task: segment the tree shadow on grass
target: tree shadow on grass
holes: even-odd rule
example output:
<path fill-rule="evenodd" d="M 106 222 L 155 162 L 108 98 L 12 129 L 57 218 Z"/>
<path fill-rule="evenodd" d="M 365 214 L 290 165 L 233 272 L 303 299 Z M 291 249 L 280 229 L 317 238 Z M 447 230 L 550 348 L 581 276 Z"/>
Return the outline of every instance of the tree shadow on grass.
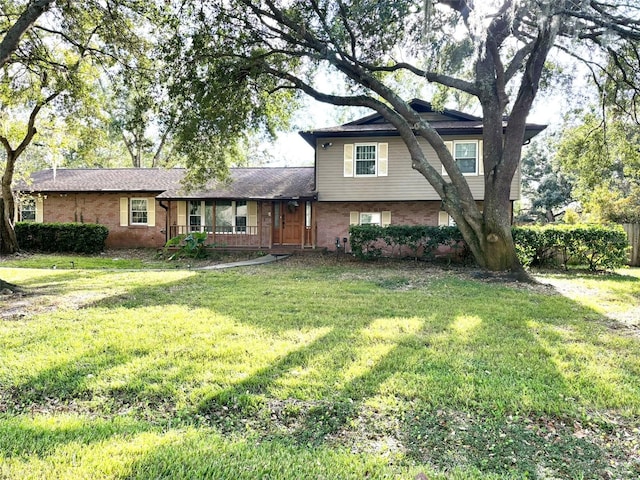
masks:
<path fill-rule="evenodd" d="M 533 322 L 519 316 L 535 310 L 542 297 L 503 290 L 511 309 L 495 320 L 492 304 L 470 310 L 462 304 L 451 308 L 448 314 L 421 320 L 420 329 L 396 333 L 387 339 L 391 348 L 374 358 L 368 368 L 350 378 L 346 373 L 366 355 L 366 342 L 359 341 L 376 322 L 396 324 L 399 316 L 379 317 L 373 308 L 358 325 L 335 326 L 334 330 L 229 387 L 204 398 L 196 407 L 197 415 L 205 415 L 213 426 L 230 435 L 251 431 L 271 441 L 319 448 L 328 445 L 343 445 L 352 451 L 375 454 L 387 451 L 405 456 L 411 461 L 446 471 L 456 468 L 474 469 L 487 474 L 511 474 L 518 477 L 543 478 L 549 476 L 599 478 L 609 473 L 610 461 L 624 463 L 625 451 L 593 439 L 610 428 L 604 421 L 584 421 L 584 411 L 598 401 L 594 398 L 576 399 L 576 387 L 565 380 L 576 372 L 560 372 L 559 365 L 569 362 L 579 369 L 581 359 L 574 359 L 573 344 L 588 343 L 593 324 L 594 313 L 561 297 L 546 298 L 545 312 Z M 320 385 L 312 398 L 284 398 L 276 392 L 299 368 L 323 368 L 318 362 L 333 357 L 336 381 Z M 241 322 L 277 330 L 306 323 L 289 319 L 278 327 L 254 317 L 243 317 Z M 596 387 L 585 395 L 625 394 L 606 384 L 606 378 L 593 378 Z M 516 343 L 515 349 L 502 349 L 495 336 Z M 591 366 L 598 360 L 595 352 L 587 353 Z M 618 471 L 631 473 L 634 464 L 628 463 Z M 619 369 L 628 369 L 633 365 L 628 358 Z M 395 313 L 407 311 L 407 305 L 399 304 Z M 392 398 L 386 397 L 385 390 L 397 391 Z M 456 349 L 457 355 L 452 357 L 447 349 Z"/>
<path fill-rule="evenodd" d="M 113 351 L 102 351 L 86 353 L 47 368 L 19 383 L 0 386 L 0 457 L 25 456 L 44 456 L 63 445 L 71 442 L 86 444 L 102 441 L 112 436 L 139 432 L 144 428 L 142 423 L 117 417 L 111 420 L 96 418 L 90 406 L 94 392 L 89 385 L 93 378 L 110 368 L 127 362 L 132 356 L 131 352 Z"/>
<path fill-rule="evenodd" d="M 391 458 L 407 465 L 420 465 L 442 472 L 454 470 L 533 478 L 564 477 L 600 478 L 608 476 L 632 479 L 633 464 L 623 459 L 629 451 L 596 439 L 613 428 L 607 420 L 585 420 L 588 410 L 598 410 L 602 395 L 611 395 L 627 406 L 634 394 L 609 379 L 633 373 L 634 359 L 624 358 L 614 366 L 615 353 L 626 347 L 609 340 L 597 324 L 597 314 L 562 297 L 532 294 L 507 288 L 443 280 L 415 290 L 391 293 L 375 283 L 334 281 L 329 291 L 316 284 L 294 297 L 284 286 L 234 275 L 203 277 L 201 286 L 190 281 L 127 292 L 127 308 L 174 304 L 209 309 L 232 319 L 240 325 L 269 332 L 270 338 L 279 338 L 296 329 L 327 329 L 324 333 L 276 358 L 242 379 L 203 389 L 183 414 L 188 421 L 204 418 L 205 423 L 232 438 L 246 438 L 248 443 L 269 444 L 274 456 L 298 455 L 302 452 L 342 448 L 367 458 Z M 180 459 L 174 467 L 166 465 L 181 443 L 159 447 L 135 464 L 134 472 L 167 472 L 164 478 L 181 475 Z M 188 464 L 200 458 L 204 464 L 212 452 L 204 445 L 190 446 Z M 120 307 L 124 298 L 113 297 L 96 305 Z M 477 300 L 485 297 L 495 299 L 495 288 L 500 288 L 501 305 Z M 216 455 L 236 458 L 224 441 Z M 599 376 L 590 374 L 603 361 L 610 370 Z M 145 398 L 140 386 L 130 388 L 134 399 Z M 168 287 L 181 294 L 172 297 L 154 289 Z M 139 377 L 156 374 L 157 366 L 140 370 Z M 313 387 L 300 390 L 290 386 L 306 382 Z M 597 348 L 591 347 L 592 335 L 600 333 Z M 255 456 L 245 455 L 247 463 L 260 460 Z M 71 389 L 69 395 L 82 394 L 82 388 Z M 624 383 L 631 391 L 638 381 Z M 593 382 L 594 388 L 586 388 L 584 382 Z M 611 461 L 621 464 L 611 468 Z"/>
<path fill-rule="evenodd" d="M 76 444 L 87 445 L 107 441 L 111 438 L 132 435 L 150 430 L 149 424 L 124 418 L 104 419 L 79 416 L 59 416 L 55 417 L 45 416 L 28 417 L 23 415 L 7 417 L 0 416 L 0 457 L 6 458 L 19 457 L 38 457 L 43 458 L 64 446 L 70 444 Z"/>
<path fill-rule="evenodd" d="M 88 352 L 39 371 L 22 382 L 11 385 L 5 385 L 0 388 L 0 406 L 3 413 L 17 414 L 32 411 L 54 411 L 71 402 L 92 400 L 93 390 L 89 385 L 94 377 L 98 376 L 102 372 L 117 365 L 124 364 L 132 358 L 132 353 L 111 349 L 99 351 Z"/>

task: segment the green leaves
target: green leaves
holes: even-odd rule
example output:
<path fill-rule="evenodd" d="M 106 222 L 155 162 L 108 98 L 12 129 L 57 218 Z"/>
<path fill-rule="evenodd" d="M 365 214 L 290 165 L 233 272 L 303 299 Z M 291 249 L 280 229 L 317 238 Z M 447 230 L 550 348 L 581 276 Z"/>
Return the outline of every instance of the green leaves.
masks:
<path fill-rule="evenodd" d="M 626 234 L 621 226 L 583 225 L 547 225 L 543 227 L 534 226 L 530 227 L 514 227 L 512 231 L 520 261 L 525 266 L 550 266 L 561 265 L 566 269 L 568 265 L 586 265 L 590 271 L 609 270 L 622 267 L 627 261 L 627 253 L 629 246 Z"/>
<path fill-rule="evenodd" d="M 206 241 L 209 235 L 205 232 L 189 232 L 191 233 L 179 235 L 168 240 L 164 248 L 165 255 L 170 251 L 175 250 L 175 253 L 170 256 L 169 260 L 182 257 L 195 258 L 202 258 L 207 256 L 206 245 Z"/>
<path fill-rule="evenodd" d="M 526 267 L 533 265 L 537 266 L 554 267 L 561 264 L 566 270 L 568 265 L 586 265 L 591 271 L 608 270 L 619 268 L 627 263 L 628 238 L 621 226 L 584 225 L 547 225 L 543 227 L 513 227 L 512 232 L 519 260 Z M 370 259 L 385 255 L 411 256 L 428 259 L 433 258 L 439 247 L 448 247 L 447 255 L 464 255 L 465 249 L 462 236 L 457 227 L 413 226 L 392 225 L 387 227 L 372 225 L 350 226 L 350 241 L 353 253 L 360 259 Z"/>
<path fill-rule="evenodd" d="M 637 200 L 640 196 L 640 151 L 637 147 L 640 143 L 640 126 L 621 117 L 610 116 L 603 119 L 594 114 L 586 114 L 580 126 L 565 130 L 557 154 L 563 170 L 574 176 L 576 180 L 575 196 L 582 202 L 584 208 L 596 221 L 627 222 L 636 222 L 640 217 L 640 204 Z"/>
<path fill-rule="evenodd" d="M 62 223 L 44 223 L 20 222 L 15 224 L 15 230 L 20 247 L 27 251 L 52 252 L 97 253 L 104 251 L 106 239 L 109 232 L 107 227 L 98 224 Z"/>
<path fill-rule="evenodd" d="M 450 247 L 449 253 L 460 253 L 460 243 L 463 239 L 459 229 L 455 227 L 420 226 L 400 225 L 391 225 L 384 227 L 373 225 L 352 225 L 349 230 L 351 247 L 353 252 L 358 258 L 369 259 L 396 252 L 400 256 L 410 255 L 416 258 L 432 258 L 440 246 Z"/>

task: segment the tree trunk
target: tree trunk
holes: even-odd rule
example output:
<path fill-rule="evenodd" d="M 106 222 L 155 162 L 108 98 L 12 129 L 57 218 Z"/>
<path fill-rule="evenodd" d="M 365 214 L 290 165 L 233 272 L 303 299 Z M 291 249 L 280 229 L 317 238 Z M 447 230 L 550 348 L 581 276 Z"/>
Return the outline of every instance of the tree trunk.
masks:
<path fill-rule="evenodd" d="M 11 218 L 6 214 L 7 204 L 4 200 L 4 198 L 0 198 L 0 205 L 2 213 L 2 217 L 0 220 L 0 254 L 11 254 L 18 251 L 18 244 L 17 239 Z"/>
<path fill-rule="evenodd" d="M 484 229 L 483 235 L 484 247 L 484 252 L 486 266 L 489 270 L 498 271 L 510 270 L 516 272 L 521 270 L 522 268 L 517 257 L 511 231 L 511 203 L 507 196 L 497 197 L 495 190 L 485 195 L 483 215 L 484 219 L 483 225 Z"/>
<path fill-rule="evenodd" d="M 554 223 L 555 221 L 555 216 L 552 209 L 551 208 L 547 208 L 549 209 L 546 209 L 545 216 L 548 222 L 550 223 Z"/>
<path fill-rule="evenodd" d="M 0 203 L 1 207 L 0 212 L 2 216 L 0 220 L 0 254 L 10 254 L 15 253 L 18 249 L 18 244 L 13 225 L 14 225 L 15 204 L 13 194 L 11 187 L 15 165 L 16 158 L 15 151 L 9 150 L 6 153 L 6 159 L 5 170 L 2 176 L 0 187 Z"/>

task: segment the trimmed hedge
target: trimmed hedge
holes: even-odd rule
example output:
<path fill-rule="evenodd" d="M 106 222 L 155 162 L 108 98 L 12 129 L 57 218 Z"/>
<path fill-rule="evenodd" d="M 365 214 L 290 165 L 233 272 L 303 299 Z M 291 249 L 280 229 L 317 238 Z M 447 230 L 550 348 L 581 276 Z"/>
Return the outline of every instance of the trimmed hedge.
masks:
<path fill-rule="evenodd" d="M 626 234 L 621 226 L 584 225 L 546 225 L 548 226 L 513 227 L 512 232 L 519 259 L 523 266 L 556 266 L 561 265 L 566 269 L 569 264 L 586 265 L 591 271 L 618 268 L 626 264 L 628 244 Z M 440 246 L 448 247 L 462 257 L 468 253 L 461 234 L 457 227 L 415 226 L 393 225 L 386 227 L 372 225 L 354 226 L 349 229 L 352 252 L 360 259 L 369 259 L 381 256 L 385 253 L 400 256 L 411 256 L 415 258 L 432 259 Z"/>
<path fill-rule="evenodd" d="M 578 265 L 585 265 L 592 271 L 619 268 L 626 264 L 629 245 L 626 233 L 620 225 L 607 226 L 599 225 L 559 225 L 513 227 L 512 231 L 519 259 L 523 266 L 556 266 L 560 265 L 566 269 L 569 264 Z"/>
<path fill-rule="evenodd" d="M 374 225 L 354 225 L 349 228 L 351 248 L 355 256 L 362 259 L 369 259 L 381 256 L 384 250 L 391 249 L 393 254 L 396 250 L 398 257 L 408 253 L 415 258 L 423 258 L 432 259 L 439 246 L 446 246 L 458 251 L 464 249 L 462 236 L 458 228 L 452 227 L 392 225 L 385 227 Z"/>
<path fill-rule="evenodd" d="M 28 251 L 51 252 L 98 253 L 104 250 L 105 244 L 109 231 L 104 225 L 95 224 L 65 223 L 46 223 L 20 222 L 14 225 L 19 247 Z"/>

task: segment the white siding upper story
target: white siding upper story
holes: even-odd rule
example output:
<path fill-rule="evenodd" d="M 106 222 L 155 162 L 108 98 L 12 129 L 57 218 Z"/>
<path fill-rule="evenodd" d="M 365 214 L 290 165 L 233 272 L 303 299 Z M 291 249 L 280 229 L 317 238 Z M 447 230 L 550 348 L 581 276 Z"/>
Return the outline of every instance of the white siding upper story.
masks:
<path fill-rule="evenodd" d="M 418 172 L 413 169 L 408 149 L 399 137 L 357 137 L 353 138 L 319 138 L 316 147 L 316 186 L 319 201 L 373 201 L 440 200 L 440 198 L 425 178 Z M 454 151 L 462 168 L 467 171 L 465 177 L 476 200 L 484 200 L 484 179 L 482 163 L 482 141 L 480 136 L 475 137 L 446 137 L 446 142 L 451 151 Z M 446 175 L 434 150 L 425 140 L 419 139 L 430 165 Z M 510 199 L 517 200 L 520 196 L 520 167 L 512 180 Z"/>

